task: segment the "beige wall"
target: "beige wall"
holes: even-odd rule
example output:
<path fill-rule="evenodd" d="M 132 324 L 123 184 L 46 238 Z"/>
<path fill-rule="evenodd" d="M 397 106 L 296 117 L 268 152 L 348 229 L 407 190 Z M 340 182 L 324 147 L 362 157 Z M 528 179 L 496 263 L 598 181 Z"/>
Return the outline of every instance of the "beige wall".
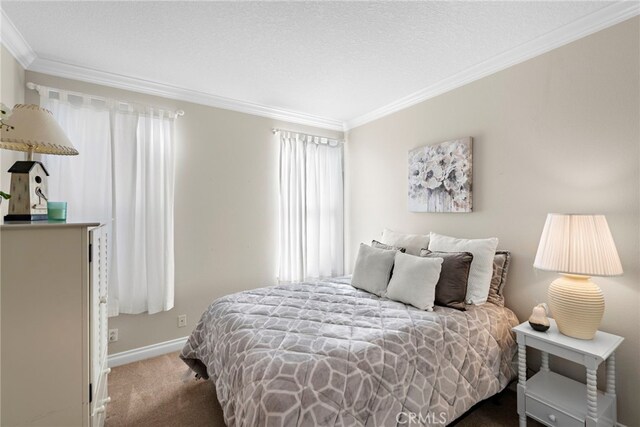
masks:
<path fill-rule="evenodd" d="M 277 263 L 277 207 L 278 145 L 271 131 L 274 126 L 342 138 L 342 133 L 316 129 L 206 106 L 155 97 L 41 74 L 28 71 L 26 75 L 27 81 L 58 88 L 184 110 L 185 115 L 177 119 L 176 127 L 175 250 L 176 263 L 175 306 L 172 310 L 158 314 L 122 315 L 110 319 L 109 328 L 119 328 L 119 341 L 108 346 L 111 354 L 189 335 L 205 309 L 215 298 L 235 292 L 275 283 Z M 188 316 L 187 328 L 177 328 L 177 317 L 180 313 Z M 38 94 L 34 91 L 27 91 L 27 102 L 38 103 Z"/>
<path fill-rule="evenodd" d="M 547 212 L 593 212 L 606 214 L 626 273 L 620 278 L 595 278 L 605 293 L 607 307 L 601 329 L 626 337 L 618 354 L 619 407 L 620 421 L 630 426 L 640 426 L 640 409 L 637 404 L 640 391 L 640 270 L 640 196 L 639 19 L 635 18 L 586 38 L 397 113 L 354 129 L 348 133 L 346 146 L 347 266 L 353 265 L 358 243 L 378 237 L 384 227 L 411 232 L 435 232 L 469 238 L 496 236 L 501 240 L 499 247 L 513 251 L 513 261 L 505 293 L 507 304 L 522 320 L 526 320 L 535 304 L 546 300 L 546 289 L 556 274 L 533 270 L 532 263 Z M 465 136 L 474 136 L 474 212 L 470 214 L 447 214 L 409 213 L 407 207 L 407 153 L 411 148 Z M 584 380 L 583 370 L 564 364 L 559 369 Z"/>
<path fill-rule="evenodd" d="M 22 67 L 5 47 L 1 44 L 0 63 L 1 68 L 0 99 L 1 102 L 11 108 L 16 104 L 24 101 L 25 88 L 24 84 L 25 72 Z"/>
<path fill-rule="evenodd" d="M 23 68 L 7 50 L 4 45 L 0 45 L 0 102 L 10 108 L 15 104 L 24 102 L 24 84 L 25 72 Z M 6 171 L 17 157 L 17 153 L 10 152 L 0 149 L 0 189 L 8 192 L 9 183 L 7 179 L 9 175 Z M 0 207 L 0 216 L 4 216 L 8 205 L 5 200 Z M 1 293 L 1 284 L 0 286 L 0 295 Z"/>
<path fill-rule="evenodd" d="M 9 108 L 13 108 L 15 104 L 23 103 L 25 94 L 25 71 L 7 49 L 2 45 L 0 48 L 0 102 Z M 16 160 L 23 159 L 24 155 L 23 153 L 5 150 L 0 150 L 0 190 L 9 193 L 9 188 L 10 184 L 9 179 L 10 175 L 6 172 Z M 0 213 L 3 217 L 6 213 L 8 208 L 6 201 L 1 204 Z"/>

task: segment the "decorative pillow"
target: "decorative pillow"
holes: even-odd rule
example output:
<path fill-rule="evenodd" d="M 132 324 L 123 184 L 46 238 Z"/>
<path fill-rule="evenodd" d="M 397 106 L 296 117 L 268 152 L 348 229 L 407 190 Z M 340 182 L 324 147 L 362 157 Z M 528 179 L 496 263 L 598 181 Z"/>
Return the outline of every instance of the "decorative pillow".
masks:
<path fill-rule="evenodd" d="M 426 258 L 395 252 L 395 258 L 394 273 L 387 289 L 385 297 L 401 302 L 412 305 L 422 310 L 432 311 L 435 298 L 435 290 L 441 270 L 441 266 L 443 262 L 443 258 Z"/>
<path fill-rule="evenodd" d="M 379 242 L 375 240 L 372 240 L 371 247 L 376 248 L 390 250 L 395 250 L 404 253 L 406 252 L 406 248 L 389 245 Z"/>
<path fill-rule="evenodd" d="M 504 306 L 503 290 L 506 283 L 506 280 L 510 263 L 510 258 L 511 256 L 509 251 L 496 251 L 493 262 L 493 272 L 487 301 L 499 306 Z"/>
<path fill-rule="evenodd" d="M 397 247 L 406 248 L 406 254 L 419 255 L 422 248 L 428 247 L 429 241 L 429 235 L 408 234 L 396 232 L 388 229 L 384 229 L 381 239 L 381 243 Z"/>
<path fill-rule="evenodd" d="M 428 249 L 432 251 L 453 252 L 469 252 L 473 254 L 473 259 L 470 270 L 467 289 L 466 300 L 467 304 L 481 305 L 487 301 L 493 269 L 493 261 L 498 243 L 498 238 L 476 239 L 460 239 L 441 235 L 432 232 L 430 235 L 430 240 Z"/>
<path fill-rule="evenodd" d="M 352 286 L 361 289 L 379 296 L 383 296 L 389 282 L 391 271 L 394 265 L 395 254 L 399 251 L 373 248 L 365 244 L 360 244 L 351 282 Z"/>
<path fill-rule="evenodd" d="M 465 300 L 470 269 L 473 259 L 473 255 L 469 252 L 433 252 L 422 248 L 420 256 L 432 258 L 443 258 L 442 268 L 435 292 L 435 304 L 449 307 L 464 311 L 465 310 Z"/>

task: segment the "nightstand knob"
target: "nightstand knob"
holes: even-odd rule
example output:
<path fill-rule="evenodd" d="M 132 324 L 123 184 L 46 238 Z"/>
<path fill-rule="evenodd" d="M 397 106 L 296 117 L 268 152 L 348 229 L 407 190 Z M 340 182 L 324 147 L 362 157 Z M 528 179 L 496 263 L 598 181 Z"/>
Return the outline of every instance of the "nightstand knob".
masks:
<path fill-rule="evenodd" d="M 99 301 L 100 304 L 106 304 L 107 302 L 107 298 L 108 297 L 104 296 L 100 298 Z"/>
<path fill-rule="evenodd" d="M 556 420 L 556 416 L 552 414 L 551 413 L 548 417 L 551 422 L 555 422 Z"/>

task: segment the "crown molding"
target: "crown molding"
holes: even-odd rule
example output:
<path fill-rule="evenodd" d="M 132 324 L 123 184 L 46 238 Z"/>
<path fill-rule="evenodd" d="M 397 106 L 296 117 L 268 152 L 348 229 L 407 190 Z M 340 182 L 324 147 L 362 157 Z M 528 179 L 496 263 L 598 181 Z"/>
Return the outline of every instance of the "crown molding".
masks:
<path fill-rule="evenodd" d="M 132 91 L 250 114 L 298 124 L 339 131 L 349 130 L 412 106 L 537 56 L 640 14 L 640 2 L 633 0 L 616 2 L 580 19 L 466 69 L 425 88 L 372 111 L 344 122 L 340 120 L 322 117 L 223 97 L 208 93 L 93 69 L 46 58 L 38 57 L 18 30 L 1 8 L 1 24 L 0 41 L 25 69 L 61 77 L 93 83 Z"/>
<path fill-rule="evenodd" d="M 60 61 L 37 57 L 29 67 L 29 70 L 60 77 L 113 87 L 161 97 L 183 101 L 270 118 L 287 122 L 340 131 L 344 131 L 344 123 L 340 120 L 331 119 L 294 111 L 242 101 L 162 83 L 136 78 L 65 63 Z"/>
<path fill-rule="evenodd" d="M 482 62 L 442 80 L 419 91 L 399 99 L 391 103 L 345 122 L 345 131 L 349 130 L 402 110 L 507 68 L 609 27 L 640 14 L 640 1 L 621 1 L 605 7 L 582 18 Z"/>
<path fill-rule="evenodd" d="M 344 121 L 332 119 L 299 112 L 242 101 L 179 87 L 168 84 L 141 79 L 93 69 L 37 56 L 25 39 L 4 11 L 0 7 L 0 41 L 16 59 L 24 69 L 56 76 L 138 92 L 173 99 L 245 113 L 287 122 L 340 131 L 344 131 Z"/>
<path fill-rule="evenodd" d="M 0 7 L 0 41 L 25 70 L 27 69 L 36 58 L 36 54 L 3 10 Z"/>

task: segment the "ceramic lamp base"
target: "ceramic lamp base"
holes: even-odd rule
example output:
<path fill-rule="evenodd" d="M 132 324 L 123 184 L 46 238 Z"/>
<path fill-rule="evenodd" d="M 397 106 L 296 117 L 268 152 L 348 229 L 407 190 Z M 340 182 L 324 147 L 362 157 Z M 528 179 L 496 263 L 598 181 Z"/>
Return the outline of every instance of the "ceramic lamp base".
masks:
<path fill-rule="evenodd" d="M 565 335 L 580 339 L 589 340 L 593 338 L 600 324 L 604 311 L 604 296 L 599 287 L 586 276 L 563 275 L 549 285 L 548 294 L 549 306 L 560 332 Z"/>

